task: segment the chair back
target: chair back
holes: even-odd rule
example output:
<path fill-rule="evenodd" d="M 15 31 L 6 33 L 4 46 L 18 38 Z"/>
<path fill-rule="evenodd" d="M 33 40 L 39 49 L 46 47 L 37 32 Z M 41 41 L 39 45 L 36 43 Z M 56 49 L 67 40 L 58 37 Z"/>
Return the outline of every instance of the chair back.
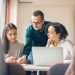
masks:
<path fill-rule="evenodd" d="M 64 75 L 69 65 L 70 64 L 57 64 L 53 66 L 53 68 L 52 66 L 48 72 L 48 75 Z"/>
<path fill-rule="evenodd" d="M 26 75 L 26 72 L 20 64 L 12 63 L 7 63 L 7 67 L 8 75 Z"/>

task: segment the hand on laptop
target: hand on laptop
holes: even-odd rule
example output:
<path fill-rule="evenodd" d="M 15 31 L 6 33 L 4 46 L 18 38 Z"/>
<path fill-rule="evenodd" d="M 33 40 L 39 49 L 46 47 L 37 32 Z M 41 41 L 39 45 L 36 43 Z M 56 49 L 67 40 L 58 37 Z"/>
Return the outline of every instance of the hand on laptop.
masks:
<path fill-rule="evenodd" d="M 48 39 L 46 47 L 48 47 L 53 43 L 51 39 Z"/>

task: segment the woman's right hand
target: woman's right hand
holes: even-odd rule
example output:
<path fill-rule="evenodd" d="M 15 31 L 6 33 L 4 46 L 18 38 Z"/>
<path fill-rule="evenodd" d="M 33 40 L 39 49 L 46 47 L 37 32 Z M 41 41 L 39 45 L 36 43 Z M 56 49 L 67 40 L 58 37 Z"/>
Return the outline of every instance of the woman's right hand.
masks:
<path fill-rule="evenodd" d="M 53 42 L 52 43 L 51 39 L 48 39 L 46 47 L 49 47 Z"/>
<path fill-rule="evenodd" d="M 7 58 L 6 58 L 5 62 L 8 63 L 17 63 L 15 59 L 13 59 L 15 58 L 11 56 Z"/>

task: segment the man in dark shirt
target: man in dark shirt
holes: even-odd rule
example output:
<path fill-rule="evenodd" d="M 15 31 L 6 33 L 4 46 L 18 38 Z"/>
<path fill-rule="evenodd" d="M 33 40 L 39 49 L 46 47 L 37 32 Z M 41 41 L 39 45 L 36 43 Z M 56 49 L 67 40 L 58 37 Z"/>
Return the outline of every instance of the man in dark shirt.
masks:
<path fill-rule="evenodd" d="M 26 43 L 24 47 L 23 55 L 24 55 L 28 56 L 30 53 L 32 49 L 32 46 L 41 46 L 39 47 L 44 46 L 46 46 L 48 38 L 47 35 L 45 31 L 46 31 L 46 26 L 50 23 L 52 22 L 46 21 L 44 19 L 44 15 L 42 11 L 38 10 L 37 10 L 35 11 L 34 11 L 32 16 L 31 17 L 31 24 L 26 30 L 26 37 L 25 35 L 26 39 Z"/>
<path fill-rule="evenodd" d="M 31 17 L 31 24 L 26 30 L 26 36 L 25 34 L 26 39 L 26 43 L 24 47 L 23 55 L 24 55 L 26 59 L 28 55 L 28 57 L 31 61 L 33 64 L 32 50 L 32 46 L 37 46 L 41 47 L 46 46 L 48 38 L 46 32 L 46 28 L 49 23 L 52 23 L 49 21 L 45 21 L 43 12 L 39 10 L 35 10 L 37 11 L 34 11 Z"/>

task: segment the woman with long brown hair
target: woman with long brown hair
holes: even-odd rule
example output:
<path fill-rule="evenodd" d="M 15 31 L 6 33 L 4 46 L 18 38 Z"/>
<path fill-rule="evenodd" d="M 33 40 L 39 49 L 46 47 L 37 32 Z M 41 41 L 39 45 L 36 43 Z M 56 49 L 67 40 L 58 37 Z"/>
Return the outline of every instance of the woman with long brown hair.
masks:
<path fill-rule="evenodd" d="M 23 64 L 21 63 L 31 64 L 31 62 L 28 58 L 25 62 L 25 58 L 26 57 L 22 56 L 22 54 L 24 48 L 24 44 L 21 42 L 17 40 L 17 29 L 16 25 L 13 24 L 13 23 L 9 23 L 5 25 L 3 30 L 2 37 L 1 41 L 4 49 L 4 59 L 6 63 L 14 63 Z M 27 75 L 31 75 L 31 71 L 30 73 L 28 70 Z"/>

